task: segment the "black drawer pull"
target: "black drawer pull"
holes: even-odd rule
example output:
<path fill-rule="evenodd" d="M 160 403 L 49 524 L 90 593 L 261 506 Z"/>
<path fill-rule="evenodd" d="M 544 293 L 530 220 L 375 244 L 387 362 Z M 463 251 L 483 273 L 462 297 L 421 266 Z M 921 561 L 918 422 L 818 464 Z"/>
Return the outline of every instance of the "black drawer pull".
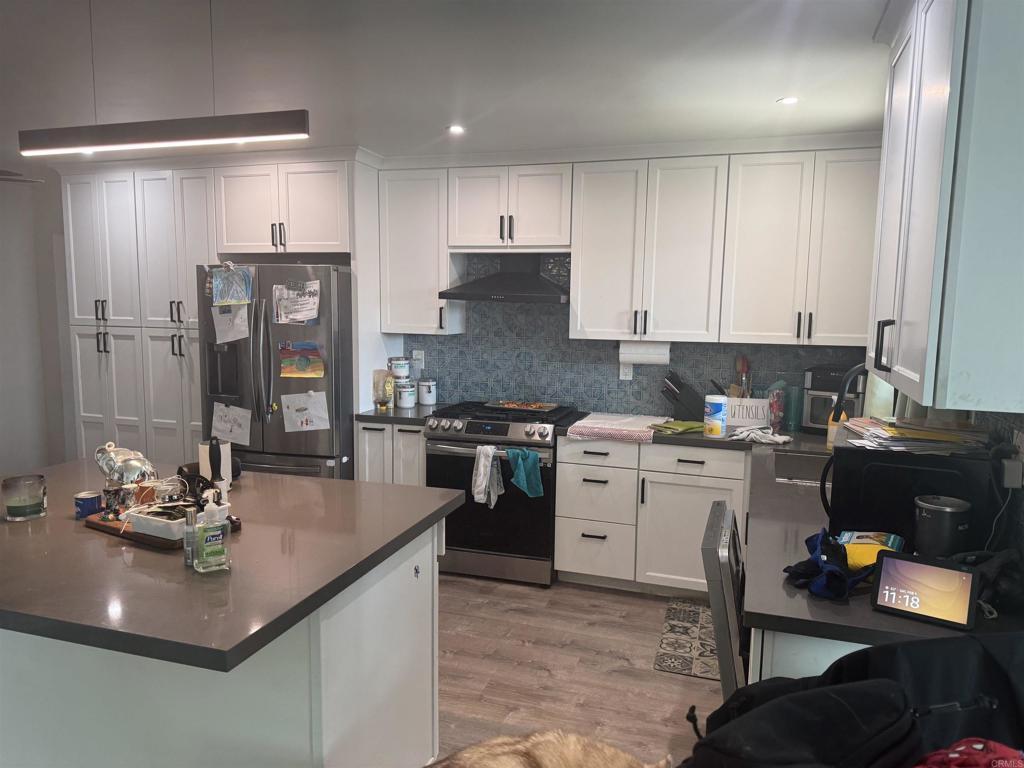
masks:
<path fill-rule="evenodd" d="M 598 456 L 607 457 L 611 454 L 609 452 L 595 451 L 588 450 L 584 450 L 583 453 L 585 455 Z"/>
<path fill-rule="evenodd" d="M 646 478 L 641 476 L 640 487 L 640 503 L 645 505 L 646 501 Z"/>
<path fill-rule="evenodd" d="M 610 482 L 606 479 L 582 478 L 582 482 L 586 483 L 606 485 Z"/>
<path fill-rule="evenodd" d="M 412 434 L 421 434 L 423 430 L 417 429 L 412 429 L 398 428 L 397 431 L 401 433 Z"/>
<path fill-rule="evenodd" d="M 705 465 L 707 461 L 703 460 L 693 460 L 680 458 L 677 459 L 677 463 L 697 465 Z"/>
<path fill-rule="evenodd" d="M 368 427 L 362 426 L 360 430 L 365 431 L 382 432 L 386 431 L 386 427 Z"/>
<path fill-rule="evenodd" d="M 598 535 L 594 534 L 590 534 L 583 532 L 585 533 L 581 533 L 581 537 L 583 538 L 601 540 L 607 540 L 608 536 L 605 534 Z"/>

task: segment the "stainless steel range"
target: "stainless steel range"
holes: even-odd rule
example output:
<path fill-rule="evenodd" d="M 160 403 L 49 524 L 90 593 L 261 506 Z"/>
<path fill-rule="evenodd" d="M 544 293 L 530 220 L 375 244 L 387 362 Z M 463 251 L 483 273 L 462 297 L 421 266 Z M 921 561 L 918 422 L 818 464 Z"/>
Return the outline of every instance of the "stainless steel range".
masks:
<path fill-rule="evenodd" d="M 555 459 L 556 429 L 570 425 L 585 415 L 568 406 L 552 404 L 500 401 L 491 403 L 467 402 L 438 409 L 426 422 L 427 485 L 466 491 L 466 503 L 446 518 L 446 554 L 439 562 L 442 571 L 550 585 L 553 578 L 555 499 Z M 501 469 L 505 491 L 493 509 L 472 499 L 472 478 L 477 449 L 481 445 L 494 445 Z M 538 452 L 544 495 L 531 499 L 511 482 L 512 472 L 506 449 L 513 447 L 527 448 Z"/>

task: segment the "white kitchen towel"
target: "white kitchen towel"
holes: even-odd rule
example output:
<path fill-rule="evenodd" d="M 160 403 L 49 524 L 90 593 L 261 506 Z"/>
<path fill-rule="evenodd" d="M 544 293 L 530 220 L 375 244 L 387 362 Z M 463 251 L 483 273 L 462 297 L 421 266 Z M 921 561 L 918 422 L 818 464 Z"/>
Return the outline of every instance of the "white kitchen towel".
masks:
<path fill-rule="evenodd" d="M 570 438 L 583 440 L 606 439 L 642 443 L 652 443 L 655 431 L 650 428 L 651 423 L 662 423 L 671 420 L 665 417 L 628 415 L 608 413 L 592 413 L 569 427 L 567 434 Z"/>
<path fill-rule="evenodd" d="M 791 442 L 792 438 L 789 436 L 773 434 L 771 427 L 755 426 L 748 426 L 738 428 L 728 436 L 728 440 L 735 441 L 740 441 L 753 442 L 765 444 L 785 444 Z"/>
<path fill-rule="evenodd" d="M 493 510 L 499 496 L 505 492 L 499 464 L 495 459 L 496 446 L 488 445 L 478 445 L 476 449 L 476 455 L 472 479 L 472 489 L 474 501 L 485 504 Z"/>

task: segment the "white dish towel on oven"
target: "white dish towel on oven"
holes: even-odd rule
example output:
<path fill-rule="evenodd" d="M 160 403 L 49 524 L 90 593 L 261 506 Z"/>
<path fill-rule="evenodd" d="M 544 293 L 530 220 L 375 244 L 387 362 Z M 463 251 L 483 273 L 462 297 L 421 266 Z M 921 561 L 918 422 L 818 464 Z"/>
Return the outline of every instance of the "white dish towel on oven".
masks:
<path fill-rule="evenodd" d="M 499 463 L 495 458 L 496 447 L 492 445 L 478 445 L 476 449 L 476 455 L 472 479 L 472 490 L 474 500 L 478 503 L 486 504 L 489 508 L 493 509 L 500 495 L 504 492 L 504 488 Z"/>

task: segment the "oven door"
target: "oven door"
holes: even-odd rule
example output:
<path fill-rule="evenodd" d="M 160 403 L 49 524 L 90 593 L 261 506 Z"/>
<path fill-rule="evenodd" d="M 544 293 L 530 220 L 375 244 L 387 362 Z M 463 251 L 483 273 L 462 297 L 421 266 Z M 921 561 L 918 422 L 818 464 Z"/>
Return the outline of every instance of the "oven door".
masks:
<path fill-rule="evenodd" d="M 532 449 L 541 455 L 541 479 L 545 494 L 532 499 L 512 483 L 512 469 L 501 445 L 494 455 L 499 461 L 505 491 L 498 499 L 493 509 L 472 499 L 472 477 L 476 454 L 475 445 L 457 445 L 429 439 L 426 444 L 426 466 L 427 486 L 466 491 L 466 502 L 446 518 L 446 550 L 466 550 L 508 556 L 552 560 L 554 547 L 555 475 L 552 450 L 548 449 Z"/>

